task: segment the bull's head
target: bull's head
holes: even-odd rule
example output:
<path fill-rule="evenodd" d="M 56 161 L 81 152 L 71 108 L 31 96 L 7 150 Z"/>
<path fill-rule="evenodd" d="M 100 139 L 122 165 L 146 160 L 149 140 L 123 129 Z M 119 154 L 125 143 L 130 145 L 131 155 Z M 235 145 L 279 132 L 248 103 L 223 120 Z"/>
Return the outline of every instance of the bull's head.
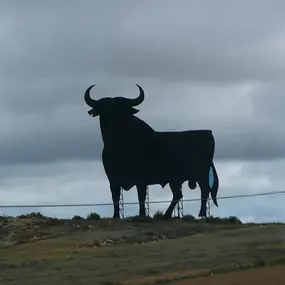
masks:
<path fill-rule="evenodd" d="M 92 99 L 90 96 L 90 91 L 95 85 L 90 86 L 86 91 L 84 97 L 86 104 L 92 108 L 89 112 L 88 110 L 89 115 L 93 116 L 94 117 L 100 115 L 111 115 L 109 114 L 116 115 L 114 114 L 123 115 L 130 115 L 135 114 L 140 111 L 134 108 L 133 107 L 138 105 L 142 103 L 144 99 L 144 92 L 142 88 L 138 85 L 136 84 L 138 86 L 140 93 L 138 97 L 134 99 L 129 99 L 121 97 L 109 98 L 104 98 L 97 100 Z"/>

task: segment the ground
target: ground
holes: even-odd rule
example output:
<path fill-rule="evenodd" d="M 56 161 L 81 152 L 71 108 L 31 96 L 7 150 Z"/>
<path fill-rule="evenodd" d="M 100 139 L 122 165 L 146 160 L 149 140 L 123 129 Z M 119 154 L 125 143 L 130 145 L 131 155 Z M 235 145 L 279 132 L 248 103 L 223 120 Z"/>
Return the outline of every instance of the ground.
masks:
<path fill-rule="evenodd" d="M 232 272 L 224 274 L 214 275 L 207 277 L 202 277 L 190 280 L 186 280 L 173 282 L 169 283 L 169 285 L 205 285 L 203 284 L 212 285 L 243 285 L 247 284 L 252 285 L 256 285 L 279 284 L 285 284 L 285 266 L 276 266 L 276 267 L 256 269 L 248 270 L 249 271 Z"/>
<path fill-rule="evenodd" d="M 284 284 L 285 266 L 285 224 L 249 225 L 198 222 L 179 220 L 166 221 L 158 220 L 148 220 L 144 221 L 130 220 L 118 221 L 105 219 L 98 221 L 61 221 L 37 217 L 22 219 L 0 219 L 0 284 L 22 285 L 43 284 L 103 284 L 107 285 L 124 284 L 167 284 L 171 285 L 196 284 L 255 284 L 253 278 L 266 282 L 266 277 L 277 284 Z"/>

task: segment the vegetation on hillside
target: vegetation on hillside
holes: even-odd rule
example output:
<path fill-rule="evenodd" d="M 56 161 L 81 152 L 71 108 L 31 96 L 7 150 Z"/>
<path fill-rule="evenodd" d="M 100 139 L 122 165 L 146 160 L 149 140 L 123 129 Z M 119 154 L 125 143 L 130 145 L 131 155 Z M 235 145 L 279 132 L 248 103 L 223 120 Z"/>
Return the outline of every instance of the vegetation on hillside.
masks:
<path fill-rule="evenodd" d="M 243 224 L 237 217 L 233 216 L 220 218 L 221 217 L 215 217 L 211 216 L 204 219 L 196 218 L 191 215 L 184 215 L 181 219 L 188 222 L 196 222 L 196 223 L 200 222 L 205 223 L 205 222 L 209 223 L 224 224 L 230 223 L 231 224 Z M 128 217 L 122 220 L 138 222 L 143 222 L 157 220 L 164 220 L 164 213 L 159 210 L 154 213 L 153 217 L 147 216 L 134 216 Z M 66 221 L 69 219 L 61 219 L 48 217 L 43 215 L 39 212 L 32 212 L 24 215 L 20 215 L 15 218 L 20 219 L 29 219 L 36 218 L 40 220 L 47 220 L 55 224 L 58 222 L 60 225 L 60 221 Z M 102 218 L 99 213 L 94 212 L 90 212 L 85 218 L 81 216 L 77 215 L 73 216 L 70 220 L 73 221 L 92 220 L 111 219 L 106 217 Z M 13 218 L 15 217 L 0 216 L 0 222 L 8 221 L 8 218 Z"/>
<path fill-rule="evenodd" d="M 163 220 L 160 212 L 152 217 L 131 217 L 121 220 L 108 219 L 92 213 L 84 217 L 77 216 L 67 220 L 59 220 L 43 216 L 39 213 L 33 213 L 16 217 L 1 217 L 0 222 L 0 284 L 20 285 L 33 284 L 88 284 L 159 284 L 181 279 L 188 279 L 193 277 L 193 271 L 202 276 L 236 270 L 241 270 L 284 263 L 285 249 L 284 237 L 285 231 L 284 225 L 242 225 L 237 217 L 198 219 L 192 216 L 185 216 L 181 219 Z"/>

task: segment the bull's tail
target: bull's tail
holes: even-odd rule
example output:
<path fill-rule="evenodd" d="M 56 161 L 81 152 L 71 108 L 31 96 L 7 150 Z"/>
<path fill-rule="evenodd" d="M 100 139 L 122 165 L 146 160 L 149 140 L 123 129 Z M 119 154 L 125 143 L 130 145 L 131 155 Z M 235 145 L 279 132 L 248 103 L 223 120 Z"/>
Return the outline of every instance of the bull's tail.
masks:
<path fill-rule="evenodd" d="M 212 199 L 215 205 L 218 207 L 218 204 L 216 199 L 219 186 L 219 181 L 218 177 L 213 161 L 212 162 L 210 167 L 209 176 L 209 186 L 211 190 L 210 191 Z M 213 177 L 212 182 L 210 184 L 211 176 Z"/>

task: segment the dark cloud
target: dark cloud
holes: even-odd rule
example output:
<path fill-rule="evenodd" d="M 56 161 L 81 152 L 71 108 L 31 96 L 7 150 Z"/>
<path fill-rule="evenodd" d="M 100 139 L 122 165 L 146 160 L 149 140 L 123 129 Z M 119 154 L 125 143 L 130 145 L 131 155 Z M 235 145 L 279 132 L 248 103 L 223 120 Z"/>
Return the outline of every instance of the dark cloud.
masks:
<path fill-rule="evenodd" d="M 261 84 L 247 92 L 246 87 L 232 86 L 224 87 L 211 85 L 202 87 L 187 85 L 178 86 L 169 84 L 156 87 L 148 82 L 145 87 L 146 95 L 146 100 L 140 107 L 141 112 L 137 115 L 159 131 L 165 130 L 212 129 L 216 139 L 216 152 L 215 159 L 230 160 L 267 160 L 284 158 L 285 152 L 285 131 L 283 127 L 282 110 L 285 101 L 281 95 L 285 89 L 284 85 Z M 47 100 L 40 104 L 40 100 L 36 100 L 36 107 L 32 107 L 33 99 L 27 102 L 28 113 L 24 106 L 18 105 L 10 112 L 5 111 L 1 114 L 2 138 L 0 143 L 1 149 L 1 164 L 12 163 L 39 163 L 66 159 L 100 159 L 103 147 L 98 118 L 92 118 L 86 113 L 90 108 L 83 103 L 83 94 L 86 86 L 81 90 L 77 87 L 74 92 L 70 90 L 65 94 L 65 98 L 57 101 L 55 97 L 46 95 Z M 113 87 L 105 88 L 114 92 L 114 96 L 126 94 L 125 96 L 131 98 L 136 96 L 138 91 L 134 85 L 129 82 L 128 92 L 123 92 L 123 86 L 119 92 L 115 92 Z M 102 85 L 94 88 L 92 95 L 99 99 L 102 95 L 101 91 L 104 87 Z M 67 100 L 68 94 L 72 94 L 71 99 Z"/>
<path fill-rule="evenodd" d="M 49 77 L 53 74 L 59 76 L 86 76 L 97 71 L 109 76 L 157 78 L 163 80 L 182 81 L 196 80 L 223 81 L 258 80 L 282 79 L 284 75 L 284 61 L 279 57 L 284 47 L 282 36 L 284 29 L 284 18 L 282 12 L 285 7 L 283 1 L 274 1 L 274 4 L 263 1 L 256 1 L 233 3 L 229 4 L 225 1 L 219 1 L 214 4 L 209 1 L 201 1 L 197 3 L 190 1 L 183 1 L 178 5 L 168 1 L 159 1 L 155 3 L 148 1 L 140 4 L 129 1 L 101 3 L 94 1 L 84 1 L 85 4 L 65 1 L 60 3 L 52 1 L 44 4 L 31 1 L 21 4 L 17 1 L 17 6 L 8 4 L 2 26 L 3 44 L 1 48 L 4 60 L 1 65 L 6 75 L 16 78 L 37 79 Z"/>
<path fill-rule="evenodd" d="M 1 126 L 4 130 L 1 143 L 1 163 L 38 162 L 60 159 L 100 157 L 102 147 L 98 123 L 87 117 L 87 108 L 83 101 L 83 92 L 90 84 L 97 83 L 95 96 L 135 96 L 135 83 L 143 84 L 148 97 L 145 104 L 141 106 L 141 113 L 146 121 L 150 121 L 159 129 L 172 129 L 212 128 L 217 138 L 217 159 L 268 159 L 282 157 L 284 152 L 283 142 L 284 134 L 278 121 L 270 124 L 264 121 L 268 112 L 279 106 L 284 84 L 276 88 L 274 83 L 285 76 L 285 65 L 279 54 L 284 45 L 283 36 L 285 22 L 282 13 L 283 2 L 277 1 L 270 5 L 265 1 L 260 1 L 256 11 L 256 1 L 247 2 L 246 10 L 243 2 L 232 4 L 220 0 L 214 6 L 210 1 L 184 2 L 174 7 L 169 1 L 155 3 L 147 2 L 136 5 L 130 1 L 102 3 L 88 0 L 84 4 L 72 2 L 51 2 L 43 4 L 33 1 L 20 4 L 17 0 L 3 6 L 1 26 L 1 44 L 2 63 L 0 68 L 1 82 Z M 249 92 L 240 109 L 233 109 L 232 102 L 243 92 L 239 85 L 255 86 L 265 81 L 255 95 Z M 252 104 L 254 114 L 242 116 L 247 104 Z M 267 136 L 263 135 L 267 127 Z"/>

